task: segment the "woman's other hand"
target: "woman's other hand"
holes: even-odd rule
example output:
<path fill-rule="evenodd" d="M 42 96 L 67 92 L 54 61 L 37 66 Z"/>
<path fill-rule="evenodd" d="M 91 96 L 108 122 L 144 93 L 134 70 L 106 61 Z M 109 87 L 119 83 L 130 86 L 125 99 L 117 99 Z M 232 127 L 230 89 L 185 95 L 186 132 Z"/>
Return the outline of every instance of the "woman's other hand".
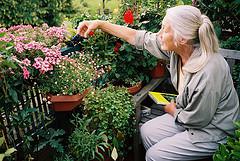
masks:
<path fill-rule="evenodd" d="M 172 100 L 170 103 L 165 106 L 164 107 L 164 111 L 168 113 L 173 116 L 174 116 L 174 114 L 176 110 L 176 103 Z"/>

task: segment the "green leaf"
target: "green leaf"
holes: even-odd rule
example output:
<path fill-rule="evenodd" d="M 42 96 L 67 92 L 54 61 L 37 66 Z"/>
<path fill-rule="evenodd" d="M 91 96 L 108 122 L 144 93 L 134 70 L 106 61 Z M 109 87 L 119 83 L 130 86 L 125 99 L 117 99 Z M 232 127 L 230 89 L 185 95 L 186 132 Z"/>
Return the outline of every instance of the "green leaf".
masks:
<path fill-rule="evenodd" d="M 106 142 L 107 143 L 108 142 L 108 138 L 106 134 L 103 134 L 102 137 L 105 143 Z"/>
<path fill-rule="evenodd" d="M 240 151 L 234 151 L 236 150 L 232 151 L 232 156 L 233 154 L 236 158 L 240 159 Z"/>
<path fill-rule="evenodd" d="M 0 146 L 3 145 L 5 139 L 3 138 L 5 137 L 0 137 Z"/>
<path fill-rule="evenodd" d="M 0 154 L 0 161 L 4 161 L 3 160 L 5 156 L 4 154 Z"/>
<path fill-rule="evenodd" d="M 0 33 L 0 37 L 2 37 L 7 33 L 4 32 L 2 33 Z"/>
<path fill-rule="evenodd" d="M 238 130 L 236 130 L 235 133 L 236 137 L 239 138 L 240 138 L 240 129 Z"/>
<path fill-rule="evenodd" d="M 9 156 L 16 151 L 18 151 L 14 148 L 10 148 L 6 150 L 8 151 L 5 152 L 5 156 Z"/>
<path fill-rule="evenodd" d="M 17 92 L 11 88 L 9 90 L 9 94 L 12 98 L 14 101 L 14 102 L 18 102 L 18 99 Z"/>

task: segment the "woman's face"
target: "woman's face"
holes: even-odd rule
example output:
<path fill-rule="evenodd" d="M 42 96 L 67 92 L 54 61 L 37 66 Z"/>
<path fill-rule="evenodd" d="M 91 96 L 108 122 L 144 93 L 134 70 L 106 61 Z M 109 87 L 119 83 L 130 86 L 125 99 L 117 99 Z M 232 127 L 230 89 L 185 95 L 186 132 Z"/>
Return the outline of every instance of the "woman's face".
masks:
<path fill-rule="evenodd" d="M 162 26 L 159 32 L 158 33 L 158 41 L 160 42 L 161 48 L 162 50 L 171 51 L 175 51 L 176 47 L 176 45 L 174 43 L 174 36 L 173 31 L 169 23 L 165 21 L 163 21 Z"/>

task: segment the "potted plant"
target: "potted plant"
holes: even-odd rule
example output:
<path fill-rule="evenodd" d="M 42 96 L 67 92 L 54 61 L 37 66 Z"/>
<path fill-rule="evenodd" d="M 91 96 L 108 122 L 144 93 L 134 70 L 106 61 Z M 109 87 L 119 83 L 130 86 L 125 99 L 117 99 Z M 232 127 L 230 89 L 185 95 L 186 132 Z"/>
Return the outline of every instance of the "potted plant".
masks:
<path fill-rule="evenodd" d="M 166 72 L 165 69 L 166 71 L 165 67 L 166 69 L 165 65 L 166 67 L 166 62 L 164 60 L 160 60 L 156 63 L 158 64 L 151 70 L 151 77 L 154 78 L 160 78 L 164 76 Z"/>
<path fill-rule="evenodd" d="M 51 106 L 55 111 L 67 111 L 71 110 L 77 106 L 81 103 L 82 99 L 89 91 L 92 85 L 94 80 L 97 76 L 99 74 L 94 66 L 93 60 L 91 59 L 91 55 L 86 53 L 79 53 L 71 58 L 67 58 L 60 61 L 60 63 L 56 65 L 54 70 L 47 75 L 42 75 L 43 78 L 38 81 L 39 88 L 42 92 L 47 94 L 47 99 L 52 103 Z"/>
<path fill-rule="evenodd" d="M 87 117 L 80 118 L 77 114 L 72 122 L 75 126 L 75 130 L 73 132 L 69 137 L 69 151 L 71 155 L 79 160 L 86 161 L 90 161 L 95 159 L 100 160 L 104 160 L 104 153 L 107 149 L 109 146 L 107 138 L 104 131 L 99 131 L 92 128 L 91 129 L 92 124 L 92 120 L 95 118 L 89 117 L 91 118 Z"/>
<path fill-rule="evenodd" d="M 62 107 L 66 107 L 66 105 L 62 106 L 58 103 L 55 107 L 53 104 L 53 109 L 59 111 L 71 110 L 79 104 L 83 96 L 88 92 L 84 91 L 90 86 L 92 81 L 101 73 L 101 69 L 96 70 L 96 63 L 91 59 L 91 55 L 86 53 L 85 54 L 78 52 L 74 57 L 65 57 L 61 55 L 61 48 L 66 45 L 64 44 L 67 31 L 61 27 L 50 27 L 44 24 L 40 27 L 33 27 L 30 25 L 20 25 L 11 27 L 8 29 L 1 29 L 0 32 L 2 34 L 1 41 L 8 43 L 13 43 L 12 50 L 3 56 L 8 55 L 17 67 L 12 73 L 16 73 L 18 76 L 16 80 L 20 79 L 25 86 L 37 86 L 43 94 L 49 94 L 48 100 L 52 103 L 58 102 L 59 97 L 54 97 L 54 95 L 75 95 L 74 98 L 75 103 L 67 109 L 62 109 Z M 79 93 L 83 93 L 83 95 L 79 95 Z M 60 110 L 56 108 L 60 106 Z"/>
<path fill-rule="evenodd" d="M 22 81 L 15 84 L 21 84 L 27 86 L 34 86 L 41 75 L 47 74 L 54 69 L 54 66 L 59 63 L 62 58 L 61 55 L 60 49 L 63 44 L 65 31 L 62 27 L 48 27 L 47 24 L 44 24 L 40 27 L 34 27 L 30 25 L 23 25 L 13 26 L 7 29 L 3 28 L 0 29 L 1 38 L 0 40 L 1 44 L 6 44 L 1 48 L 5 48 L 5 52 L 2 52 L 2 57 L 13 64 L 7 69 L 9 70 L 4 70 L 7 77 L 7 82 L 10 82 L 18 80 Z M 8 43 L 12 43 L 12 47 L 10 49 Z M 14 86 L 9 86 L 10 89 Z"/>
<path fill-rule="evenodd" d="M 128 93 L 127 88 L 123 87 L 119 87 L 111 85 L 107 87 L 102 89 L 97 89 L 91 92 L 86 96 L 85 101 L 84 114 L 88 117 L 94 117 L 91 122 L 92 128 L 99 132 L 105 132 L 108 138 L 109 142 L 111 146 L 111 156 L 115 161 L 119 156 L 123 157 L 126 155 L 127 151 L 129 145 L 125 145 L 127 140 L 132 137 L 134 130 L 134 104 L 132 98 L 132 96 Z"/>
<path fill-rule="evenodd" d="M 128 43 L 117 38 L 111 35 L 104 33 L 100 31 L 96 30 L 94 36 L 91 37 L 83 41 L 83 51 L 90 51 L 96 57 L 101 57 L 101 64 L 108 67 L 108 71 L 103 78 L 102 82 L 106 83 L 110 82 L 115 85 L 129 87 L 136 85 L 138 87 L 142 87 L 138 84 L 150 82 L 150 69 L 157 65 L 157 60 L 155 57 L 144 51 L 139 51 L 133 46 Z M 134 28 L 139 28 L 140 24 L 137 20 L 134 20 L 133 10 L 128 9 L 120 16 L 124 15 L 123 18 L 119 16 L 120 20 L 115 23 L 129 25 Z M 110 18 L 109 17 L 110 21 L 115 21 Z M 133 84 L 134 81 L 137 84 Z M 137 92 L 133 92 L 134 95 Z"/>

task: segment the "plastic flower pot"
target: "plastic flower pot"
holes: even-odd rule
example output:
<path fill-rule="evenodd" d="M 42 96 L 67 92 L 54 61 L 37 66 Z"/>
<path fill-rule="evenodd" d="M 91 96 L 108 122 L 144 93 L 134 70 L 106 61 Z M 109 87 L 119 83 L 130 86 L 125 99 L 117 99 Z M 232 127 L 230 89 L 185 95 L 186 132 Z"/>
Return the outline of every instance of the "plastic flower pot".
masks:
<path fill-rule="evenodd" d="M 48 94 L 47 98 L 52 104 L 49 106 L 55 111 L 71 111 L 75 108 L 81 104 L 83 98 L 87 95 L 90 90 L 90 88 L 89 88 L 85 90 L 84 91 L 82 94 L 70 95 L 54 95 Z"/>

